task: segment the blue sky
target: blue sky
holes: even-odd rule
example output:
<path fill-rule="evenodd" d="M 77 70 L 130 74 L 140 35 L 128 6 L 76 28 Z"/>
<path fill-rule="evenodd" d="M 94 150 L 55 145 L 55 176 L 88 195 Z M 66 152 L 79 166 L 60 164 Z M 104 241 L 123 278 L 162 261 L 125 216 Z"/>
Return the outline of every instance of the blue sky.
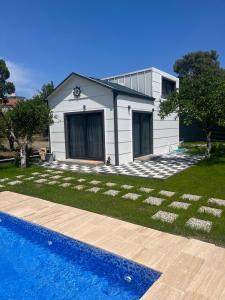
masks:
<path fill-rule="evenodd" d="M 102 77 L 153 66 L 172 73 L 174 63 L 176 59 L 182 57 L 185 53 L 198 50 L 209 50 L 214 49 L 218 51 L 220 55 L 221 64 L 225 69 L 225 0 L 178 0 L 162 1 L 142 0 L 99 1 L 61 0 L 17 0 L 6 1 L 0 0 L 1 20 L 0 56 L 6 60 L 10 69 L 12 78 L 16 85 L 18 95 L 31 96 L 42 84 L 51 80 L 57 84 L 73 71 L 98 77 Z"/>

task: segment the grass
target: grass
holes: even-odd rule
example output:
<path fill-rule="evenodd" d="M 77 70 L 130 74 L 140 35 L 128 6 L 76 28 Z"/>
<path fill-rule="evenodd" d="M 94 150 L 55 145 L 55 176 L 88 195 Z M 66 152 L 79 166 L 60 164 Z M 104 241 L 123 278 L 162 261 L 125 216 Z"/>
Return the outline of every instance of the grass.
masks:
<path fill-rule="evenodd" d="M 58 186 L 52 186 L 45 184 L 37 184 L 32 181 L 13 186 L 6 185 L 3 189 L 15 192 L 38 197 L 51 201 L 79 208 L 124 220 L 134 223 L 164 231 L 181 235 L 194 237 L 221 245 L 225 246 L 225 207 L 221 218 L 214 217 L 208 214 L 198 213 L 197 211 L 200 206 L 205 205 L 218 208 L 222 208 L 207 203 L 207 198 L 210 197 L 225 199 L 225 157 L 217 156 L 208 161 L 203 161 L 196 165 L 166 180 L 159 180 L 113 175 L 87 174 L 77 173 L 65 170 L 63 175 L 73 177 L 71 181 L 73 185 L 82 184 L 76 181 L 79 178 L 85 178 L 87 188 L 91 187 L 90 180 L 100 180 L 102 190 L 96 194 L 85 191 L 76 191 L 70 187 L 65 188 Z M 32 166 L 24 170 L 18 168 L 10 164 L 0 165 L 0 179 L 5 177 L 12 178 L 21 174 L 26 175 L 27 178 L 34 172 L 46 172 L 44 168 L 36 166 Z M 209 220 L 213 222 L 213 227 L 210 233 L 206 233 L 199 231 L 195 231 L 186 227 L 185 223 L 190 217 L 194 217 L 205 220 Z M 185 193 L 195 194 L 203 196 L 201 200 L 196 202 L 189 202 L 192 204 L 187 211 L 179 209 L 172 208 L 167 205 L 174 201 L 184 201 L 179 197 Z M 162 210 L 179 214 L 179 216 L 173 224 L 162 223 L 151 218 L 158 210 Z M 159 207 L 151 206 L 142 202 L 149 196 L 153 196 L 166 198 L 166 201 Z M 123 199 L 122 196 L 128 192 L 140 194 L 142 196 L 136 201 Z M 163 189 L 177 192 L 172 198 L 161 197 L 158 192 Z M 113 189 L 122 191 L 115 197 L 103 195 L 103 192 L 109 189 Z M 155 190 L 148 194 L 139 191 L 139 187 L 145 187 L 154 188 Z M 128 191 L 121 188 L 121 184 L 128 184 L 135 187 Z M 118 185 L 110 188 L 105 186 L 105 182 L 113 182 Z"/>

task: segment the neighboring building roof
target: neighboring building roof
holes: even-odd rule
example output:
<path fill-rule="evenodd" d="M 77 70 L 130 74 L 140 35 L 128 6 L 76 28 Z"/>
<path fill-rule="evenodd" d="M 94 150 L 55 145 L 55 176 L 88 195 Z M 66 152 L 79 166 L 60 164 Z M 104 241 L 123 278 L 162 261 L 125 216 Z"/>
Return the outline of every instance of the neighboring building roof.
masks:
<path fill-rule="evenodd" d="M 110 89 L 114 92 L 118 93 L 119 94 L 125 94 L 130 96 L 135 97 L 146 99 L 153 101 L 155 98 L 152 97 L 139 92 L 135 90 L 129 88 L 125 86 L 115 83 L 113 83 L 107 80 L 103 80 L 88 76 L 87 76 L 72 72 L 69 76 L 64 79 L 53 91 L 47 98 L 47 99 L 64 83 L 72 76 L 77 76 L 91 81 L 95 83 Z"/>
<path fill-rule="evenodd" d="M 17 104 L 25 99 L 25 97 L 17 96 L 8 96 L 6 100 L 5 105 L 8 106 L 15 107 Z"/>

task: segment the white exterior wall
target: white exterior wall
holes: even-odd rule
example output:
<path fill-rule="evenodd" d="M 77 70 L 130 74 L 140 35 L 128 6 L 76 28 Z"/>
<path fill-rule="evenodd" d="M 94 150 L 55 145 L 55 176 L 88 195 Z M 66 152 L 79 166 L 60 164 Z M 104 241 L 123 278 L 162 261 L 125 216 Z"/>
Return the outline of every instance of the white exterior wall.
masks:
<path fill-rule="evenodd" d="M 50 127 L 51 150 L 57 160 L 66 160 L 65 132 L 64 127 L 64 114 L 71 112 L 82 112 L 84 104 L 86 107 L 86 111 L 104 110 L 105 147 L 105 161 L 110 155 L 111 161 L 114 165 L 115 159 L 114 132 L 114 122 L 113 99 L 113 94 L 110 89 L 98 85 L 90 81 L 76 76 L 73 76 L 60 86 L 57 91 L 50 96 L 48 102 L 53 111 L 54 123 Z M 73 90 L 75 86 L 80 86 L 81 92 L 80 98 L 76 99 L 73 94 Z"/>
<path fill-rule="evenodd" d="M 176 77 L 155 68 L 150 68 L 144 70 L 123 74 L 111 77 L 106 79 L 110 81 L 118 83 L 146 94 L 155 98 L 154 104 L 153 123 L 153 154 L 160 154 L 167 153 L 176 149 L 179 143 L 179 118 L 175 119 L 175 114 L 172 114 L 163 120 L 161 120 L 158 114 L 160 101 L 164 101 L 161 97 L 162 85 L 162 77 L 167 78 L 176 82 L 176 88 L 179 88 L 179 81 Z M 140 99 L 137 99 L 137 106 L 139 106 Z M 127 156 L 128 159 L 128 153 Z"/>
<path fill-rule="evenodd" d="M 119 94 L 117 97 L 118 117 L 118 136 L 119 160 L 119 164 L 121 164 L 133 161 L 133 144 L 132 123 L 132 112 L 135 111 L 151 112 L 154 107 L 154 101 L 122 95 Z M 128 106 L 132 107 L 129 111 Z"/>
<path fill-rule="evenodd" d="M 155 99 L 154 113 L 153 126 L 153 150 L 154 154 L 159 154 L 168 153 L 178 148 L 179 142 L 179 118 L 175 119 L 175 114 L 172 114 L 163 120 L 162 121 L 158 114 L 160 101 L 164 101 L 161 97 L 162 85 L 162 77 L 167 78 L 176 82 L 176 88 L 179 88 L 179 81 L 176 77 L 164 72 L 159 70 L 155 68 L 152 68 L 152 95 Z"/>

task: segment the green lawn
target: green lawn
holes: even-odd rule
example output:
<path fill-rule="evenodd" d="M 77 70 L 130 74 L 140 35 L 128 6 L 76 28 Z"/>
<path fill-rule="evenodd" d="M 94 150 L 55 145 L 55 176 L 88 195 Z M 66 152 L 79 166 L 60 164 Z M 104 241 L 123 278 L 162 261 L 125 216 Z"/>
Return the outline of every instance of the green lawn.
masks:
<path fill-rule="evenodd" d="M 79 184 L 77 178 L 85 178 L 87 188 L 92 186 L 90 180 L 100 180 L 102 190 L 96 194 L 85 191 L 77 191 L 69 187 L 65 188 L 58 186 L 52 186 L 45 184 L 37 184 L 32 181 L 13 186 L 6 185 L 2 190 L 8 190 L 45 199 L 110 216 L 164 231 L 182 235 L 195 237 L 221 245 L 225 245 L 225 210 L 220 218 L 214 217 L 208 214 L 196 212 L 200 206 L 205 205 L 217 208 L 223 208 L 207 203 L 207 198 L 210 197 L 225 199 L 225 157 L 215 157 L 209 161 L 203 161 L 196 165 L 166 180 L 157 180 L 115 175 L 84 174 L 67 171 L 62 175 L 73 177 L 72 186 Z M 6 177 L 15 179 L 15 176 L 22 174 L 28 177 L 34 172 L 47 172 L 44 168 L 36 166 L 29 167 L 24 171 L 10 164 L 5 165 L 0 165 L 0 178 Z M 211 220 L 213 223 L 213 227 L 210 233 L 206 233 L 192 230 L 186 227 L 185 223 L 190 217 L 194 217 L 205 220 Z M 185 193 L 203 195 L 202 199 L 196 202 L 184 201 L 192 204 L 187 210 L 175 209 L 168 206 L 172 201 L 181 201 L 180 196 Z M 175 191 L 176 193 L 172 198 L 168 198 L 160 207 L 151 206 L 142 202 L 149 196 L 163 197 L 158 194 L 161 189 L 166 190 Z M 151 219 L 151 216 L 159 210 L 162 210 L 179 214 L 179 216 L 173 224 L 164 223 Z M 139 199 L 135 201 L 123 199 L 121 196 L 129 192 L 141 194 Z M 109 189 L 113 189 L 121 191 L 119 195 L 115 197 L 103 195 L 103 192 Z M 156 189 L 148 194 L 139 191 L 139 187 L 148 187 Z M 128 191 L 121 188 L 121 184 L 128 184 L 135 187 Z M 105 186 L 105 182 L 113 182 L 117 184 L 115 187 L 109 188 Z"/>

